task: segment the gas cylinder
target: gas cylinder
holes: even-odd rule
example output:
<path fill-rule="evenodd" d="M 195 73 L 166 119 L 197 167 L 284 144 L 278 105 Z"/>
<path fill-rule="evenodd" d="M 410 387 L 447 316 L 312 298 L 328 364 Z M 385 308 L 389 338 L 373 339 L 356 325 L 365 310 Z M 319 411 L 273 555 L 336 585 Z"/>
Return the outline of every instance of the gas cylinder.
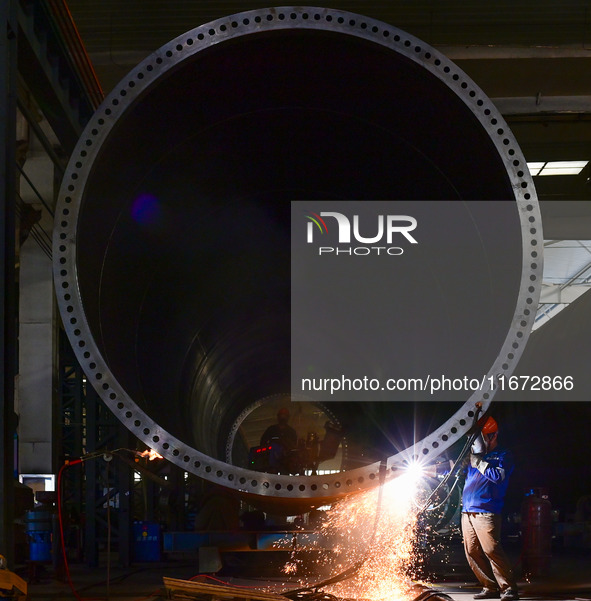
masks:
<path fill-rule="evenodd" d="M 523 574 L 526 579 L 537 578 L 548 574 L 550 569 L 551 555 L 552 522 L 551 507 L 547 489 L 541 488 L 531 488 L 526 493 L 522 506 L 522 560 Z"/>

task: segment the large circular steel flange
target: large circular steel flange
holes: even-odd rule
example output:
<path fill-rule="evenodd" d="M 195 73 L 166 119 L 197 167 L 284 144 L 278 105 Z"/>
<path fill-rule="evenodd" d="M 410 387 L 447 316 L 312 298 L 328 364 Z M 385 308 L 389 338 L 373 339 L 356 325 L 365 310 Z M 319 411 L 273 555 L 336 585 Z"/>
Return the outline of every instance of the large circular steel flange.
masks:
<path fill-rule="evenodd" d="M 377 484 L 379 463 L 330 476 L 294 477 L 254 472 L 224 463 L 216 429 L 229 427 L 253 399 L 286 391 L 277 380 L 266 390 L 263 376 L 246 385 L 239 378 L 263 361 L 266 374 L 285 369 L 269 332 L 287 333 L 273 298 L 255 299 L 236 320 L 216 314 L 216 297 L 208 301 L 208 279 L 233 273 L 226 255 L 212 268 L 219 250 L 207 224 L 212 215 L 225 221 L 233 240 L 232 214 L 248 222 L 251 209 L 236 210 L 254 198 L 262 198 L 265 215 L 273 222 L 281 219 L 274 208 L 287 199 L 311 193 L 337 198 L 345 196 L 327 149 L 332 147 L 339 160 L 359 161 L 369 142 L 384 137 L 384 165 L 394 156 L 408 159 L 398 188 L 389 193 L 388 175 L 371 166 L 359 166 L 360 180 L 372 170 L 371 198 L 512 201 L 522 249 L 515 268 L 521 271 L 512 319 L 497 326 L 506 334 L 481 388 L 470 396 L 452 417 L 420 442 L 386 460 L 390 475 L 413 459 L 430 462 L 471 429 L 477 402 L 486 411 L 496 392 L 489 384 L 499 375 L 510 376 L 520 358 L 532 325 L 540 291 L 542 268 L 542 226 L 533 183 L 521 151 L 501 115 L 477 85 L 441 53 L 395 27 L 356 14 L 324 8 L 284 7 L 244 12 L 197 27 L 160 48 L 131 71 L 104 101 L 86 128 L 72 156 L 60 190 L 54 238 L 54 272 L 57 297 L 65 329 L 89 381 L 123 424 L 141 440 L 187 471 L 255 498 L 268 497 L 312 505 Z M 187 324 L 183 298 L 191 307 L 190 316 L 202 312 L 203 321 Z M 319 162 L 320 166 L 308 188 L 306 169 Z M 187 215 L 193 236 L 173 211 Z M 236 255 L 247 254 L 239 239 Z M 236 296 L 234 287 L 218 298 Z M 355 188 L 348 198 L 363 200 Z M 158 194 L 171 202 L 158 204 Z M 180 355 L 173 354 L 176 336 Z M 251 320 L 247 311 L 261 311 Z M 176 256 L 181 267 L 174 273 Z"/>

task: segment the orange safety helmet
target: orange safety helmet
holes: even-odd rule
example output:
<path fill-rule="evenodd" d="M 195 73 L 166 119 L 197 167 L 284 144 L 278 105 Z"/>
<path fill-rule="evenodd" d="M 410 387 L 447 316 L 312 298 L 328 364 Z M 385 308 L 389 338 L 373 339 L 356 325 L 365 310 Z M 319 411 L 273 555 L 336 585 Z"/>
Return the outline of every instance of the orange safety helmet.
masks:
<path fill-rule="evenodd" d="M 287 407 L 283 407 L 278 410 L 277 416 L 278 420 L 283 420 L 288 421 L 290 417 L 290 413 L 288 408 Z"/>
<path fill-rule="evenodd" d="M 482 433 L 485 435 L 495 433 L 499 432 L 498 431 L 498 425 L 496 421 L 493 417 L 489 416 L 487 420 L 484 424 L 482 428 Z"/>

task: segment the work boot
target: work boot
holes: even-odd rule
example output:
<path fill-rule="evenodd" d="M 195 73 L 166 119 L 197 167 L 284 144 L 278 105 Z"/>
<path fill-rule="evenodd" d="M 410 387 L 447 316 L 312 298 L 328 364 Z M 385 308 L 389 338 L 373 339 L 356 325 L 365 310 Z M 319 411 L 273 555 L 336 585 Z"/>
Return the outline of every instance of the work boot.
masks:
<path fill-rule="evenodd" d="M 497 599 L 501 598 L 499 590 L 485 588 L 480 592 L 476 594 L 472 597 L 476 600 Z M 504 601 L 510 601 L 509 599 Z"/>
<path fill-rule="evenodd" d="M 517 589 L 508 588 L 502 592 L 501 599 L 501 601 L 518 601 L 519 599 L 518 593 Z"/>

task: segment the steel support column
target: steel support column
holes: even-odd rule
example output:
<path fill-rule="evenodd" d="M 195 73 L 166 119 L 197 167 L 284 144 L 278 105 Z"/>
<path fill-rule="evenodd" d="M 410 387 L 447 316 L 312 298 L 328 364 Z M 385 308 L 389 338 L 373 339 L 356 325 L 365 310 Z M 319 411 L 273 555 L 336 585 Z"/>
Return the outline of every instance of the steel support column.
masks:
<path fill-rule="evenodd" d="M 116 460 L 114 465 L 115 477 L 115 486 L 119 495 L 119 506 L 117 512 L 117 520 L 118 534 L 117 538 L 119 565 L 121 567 L 129 567 L 133 560 L 132 537 L 133 509 L 133 495 L 134 491 L 133 470 L 130 466 L 120 460 Z M 123 448 L 132 448 L 135 444 L 135 440 L 131 433 L 122 427 L 117 423 L 119 429 L 118 440 L 118 447 Z M 104 411 L 109 411 L 106 407 Z"/>
<path fill-rule="evenodd" d="M 186 528 L 186 520 L 185 493 L 186 488 L 185 471 L 176 466 L 171 463 L 169 477 L 173 493 L 171 496 L 169 508 L 169 529 L 176 531 L 184 531 Z"/>
<path fill-rule="evenodd" d="M 0 279 L 0 362 L 1 366 L 0 373 L 0 451 L 2 455 L 0 462 L 0 479 L 2 488 L 0 494 L 0 553 L 4 554 L 11 566 L 14 556 L 14 485 L 14 436 L 16 425 L 14 410 L 14 378 L 16 371 L 15 351 L 16 347 L 15 332 L 15 214 L 16 116 L 16 72 L 17 30 L 14 0 L 0 1 L 0 183 L 0 264 L 2 271 Z"/>
<path fill-rule="evenodd" d="M 85 451 L 86 425 L 84 411 L 85 394 L 84 389 L 84 374 L 63 331 L 59 331 L 59 393 L 60 421 L 61 429 L 56 439 L 60 441 L 60 459 L 69 460 L 81 457 Z M 75 469 L 64 472 L 65 486 L 70 492 L 70 500 L 79 511 L 83 504 L 83 469 Z"/>
<path fill-rule="evenodd" d="M 133 471 L 117 455 L 107 462 L 100 458 L 85 462 L 86 487 L 85 558 L 90 567 L 99 565 L 99 551 L 107 549 L 108 544 L 119 552 L 119 565 L 126 567 L 131 563 L 131 531 L 133 499 Z M 102 402 L 94 389 L 88 385 L 85 400 L 86 410 L 87 452 L 104 451 L 106 457 L 110 457 L 110 451 L 117 448 L 130 448 L 132 437 L 121 425 Z"/>
<path fill-rule="evenodd" d="M 99 472 L 97 460 L 85 462 L 85 478 L 86 482 L 85 495 L 85 506 L 86 510 L 84 540 L 84 555 L 86 563 L 90 567 L 94 567 L 98 566 L 98 524 L 95 513 L 95 500 L 98 494 L 98 474 Z M 92 417 L 89 418 L 89 413 L 93 413 L 97 411 L 96 406 L 100 401 L 97 394 L 92 387 L 88 387 L 86 398 L 87 449 L 95 449 L 97 446 L 98 432 L 96 427 L 92 427 L 97 420 Z"/>

